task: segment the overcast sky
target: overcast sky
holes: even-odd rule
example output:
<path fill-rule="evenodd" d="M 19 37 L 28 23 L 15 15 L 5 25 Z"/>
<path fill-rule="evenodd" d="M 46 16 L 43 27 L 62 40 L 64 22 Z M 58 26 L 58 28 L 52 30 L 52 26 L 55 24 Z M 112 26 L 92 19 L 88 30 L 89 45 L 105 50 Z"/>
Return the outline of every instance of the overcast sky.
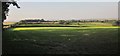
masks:
<path fill-rule="evenodd" d="M 16 0 L 14 1 L 23 2 L 116 2 L 120 1 L 120 0 Z M 10 0 L 0 0 L 1 1 L 3 2 L 8 1 L 12 1 Z"/>
<path fill-rule="evenodd" d="M 54 20 L 67 19 L 65 20 L 70 19 L 86 19 L 97 18 L 95 19 L 100 18 L 117 18 L 118 16 L 118 3 L 116 2 L 40 2 L 41 1 L 37 2 L 25 2 L 25 0 L 24 0 L 24 3 L 23 0 L 19 0 L 19 2 L 18 2 L 21 8 L 19 9 L 18 9 L 15 7 L 11 6 L 10 9 L 9 15 L 7 20 L 5 21 L 18 21 L 22 19 L 31 18 L 42 18 L 48 20 Z M 38 1 L 39 0 L 34 0 L 34 1 Z M 49 0 L 45 0 L 47 1 Z M 29 0 L 26 0 L 27 1 Z M 41 0 L 42 1 L 44 0 Z"/>
<path fill-rule="evenodd" d="M 18 0 L 16 1 L 25 2 L 116 2 L 120 1 L 120 0 Z"/>

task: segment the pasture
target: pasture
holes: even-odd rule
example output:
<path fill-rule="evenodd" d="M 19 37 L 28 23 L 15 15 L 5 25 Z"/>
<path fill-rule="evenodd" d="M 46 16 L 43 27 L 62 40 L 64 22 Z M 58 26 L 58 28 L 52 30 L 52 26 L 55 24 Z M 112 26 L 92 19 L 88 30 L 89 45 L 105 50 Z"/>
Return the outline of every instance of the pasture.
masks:
<path fill-rule="evenodd" d="M 118 51 L 118 29 L 120 29 L 116 26 L 104 27 L 106 26 L 101 27 L 97 27 L 97 26 L 95 27 L 23 27 L 13 28 L 3 31 L 3 49 L 3 54 L 116 54 Z"/>
<path fill-rule="evenodd" d="M 18 26 L 24 26 L 22 27 L 27 26 L 37 26 L 46 27 L 44 26 L 51 27 L 52 26 L 57 27 L 61 27 L 66 26 L 66 27 L 70 26 L 83 27 L 97 27 L 95 26 L 100 27 L 106 26 L 104 27 L 109 26 L 109 27 L 112 26 L 112 23 L 107 23 L 95 22 L 91 22 L 79 23 L 81 22 L 78 23 L 74 22 L 76 23 L 64 24 L 53 24 L 55 23 L 51 24 L 21 24 Z"/>
<path fill-rule="evenodd" d="M 2 24 L 7 25 L 11 25 L 17 22 L 5 22 Z"/>

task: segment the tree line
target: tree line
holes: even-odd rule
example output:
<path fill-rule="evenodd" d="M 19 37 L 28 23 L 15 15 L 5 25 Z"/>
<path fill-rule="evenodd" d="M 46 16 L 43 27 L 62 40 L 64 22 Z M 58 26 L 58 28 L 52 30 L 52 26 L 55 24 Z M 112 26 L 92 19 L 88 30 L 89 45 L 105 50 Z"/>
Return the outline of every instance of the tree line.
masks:
<path fill-rule="evenodd" d="M 36 23 L 47 22 L 58 22 L 60 24 L 65 24 L 76 23 L 80 24 L 78 23 L 83 23 L 94 22 L 107 23 L 112 23 L 114 25 L 120 25 L 120 20 L 51 20 L 39 19 L 25 19 L 27 20 L 22 20 L 18 22 L 21 23 L 29 23 L 27 22 L 31 23 L 36 22 Z"/>

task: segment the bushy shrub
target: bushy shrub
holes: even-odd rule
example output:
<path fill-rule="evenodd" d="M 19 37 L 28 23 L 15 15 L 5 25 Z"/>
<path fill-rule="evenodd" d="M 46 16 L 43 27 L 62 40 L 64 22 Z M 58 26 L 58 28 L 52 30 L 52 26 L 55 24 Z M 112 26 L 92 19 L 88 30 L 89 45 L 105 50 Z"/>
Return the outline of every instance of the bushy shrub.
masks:
<path fill-rule="evenodd" d="M 66 22 L 63 20 L 59 20 L 59 24 L 64 24 Z"/>
<path fill-rule="evenodd" d="M 120 26 L 120 20 L 116 21 L 114 21 L 112 25 L 115 26 Z"/>

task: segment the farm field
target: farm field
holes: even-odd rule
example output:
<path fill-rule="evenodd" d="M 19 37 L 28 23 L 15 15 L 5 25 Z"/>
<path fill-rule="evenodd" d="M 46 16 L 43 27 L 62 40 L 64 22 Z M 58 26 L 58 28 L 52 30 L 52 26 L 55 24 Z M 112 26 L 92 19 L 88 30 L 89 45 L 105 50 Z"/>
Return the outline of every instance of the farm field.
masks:
<path fill-rule="evenodd" d="M 10 25 L 15 23 L 17 22 L 5 22 L 2 24 L 6 25 Z"/>
<path fill-rule="evenodd" d="M 118 29 L 120 29 L 116 26 L 107 27 L 103 26 L 104 27 L 23 27 L 13 28 L 3 31 L 3 48 L 3 53 L 6 54 L 116 54 L 118 51 Z"/>
<path fill-rule="evenodd" d="M 82 26 L 87 27 L 94 27 L 97 26 L 97 27 L 101 26 L 99 27 L 104 26 L 112 26 L 112 24 L 110 23 L 106 23 L 94 22 L 90 23 L 92 22 L 89 22 L 85 23 L 76 23 L 64 24 L 21 24 L 18 26 L 43 26 L 41 27 L 46 26 L 50 27 L 53 26 L 57 26 L 55 27 L 59 26 L 57 27 L 64 26 L 68 26 L 66 27 L 71 26 L 73 26 L 76 27 L 74 26 L 79 27 L 84 27 Z"/>
<path fill-rule="evenodd" d="M 5 2 L 2 0 L 1 6 L 2 10 L 1 9 L 2 30 L 1 28 L 2 34 L 2 55 L 9 55 L 14 54 L 21 55 L 28 54 L 36 56 L 36 54 L 39 55 L 39 54 L 44 56 L 45 53 L 45 55 L 58 54 L 65 54 L 76 55 L 80 56 L 82 54 L 88 54 L 86 55 L 93 54 L 108 54 L 108 56 L 112 54 L 112 55 L 116 54 L 115 55 L 119 53 L 118 48 L 119 50 L 119 45 L 120 25 L 120 21 L 118 16 L 119 8 L 117 1 L 112 2 L 108 3 L 109 2 L 102 3 L 105 1 L 98 3 L 100 2 L 90 2 L 89 4 L 89 1 L 84 2 L 70 1 L 56 1 L 56 0 L 51 2 L 46 0 L 47 1 L 42 1 L 34 0 L 30 2 L 25 1 L 21 0 L 8 0 Z M 14 7 L 10 6 L 13 5 Z"/>
<path fill-rule="evenodd" d="M 10 26 L 11 25 L 17 23 L 15 22 L 4 22 L 3 25 L 4 25 L 3 28 L 9 28 Z"/>

